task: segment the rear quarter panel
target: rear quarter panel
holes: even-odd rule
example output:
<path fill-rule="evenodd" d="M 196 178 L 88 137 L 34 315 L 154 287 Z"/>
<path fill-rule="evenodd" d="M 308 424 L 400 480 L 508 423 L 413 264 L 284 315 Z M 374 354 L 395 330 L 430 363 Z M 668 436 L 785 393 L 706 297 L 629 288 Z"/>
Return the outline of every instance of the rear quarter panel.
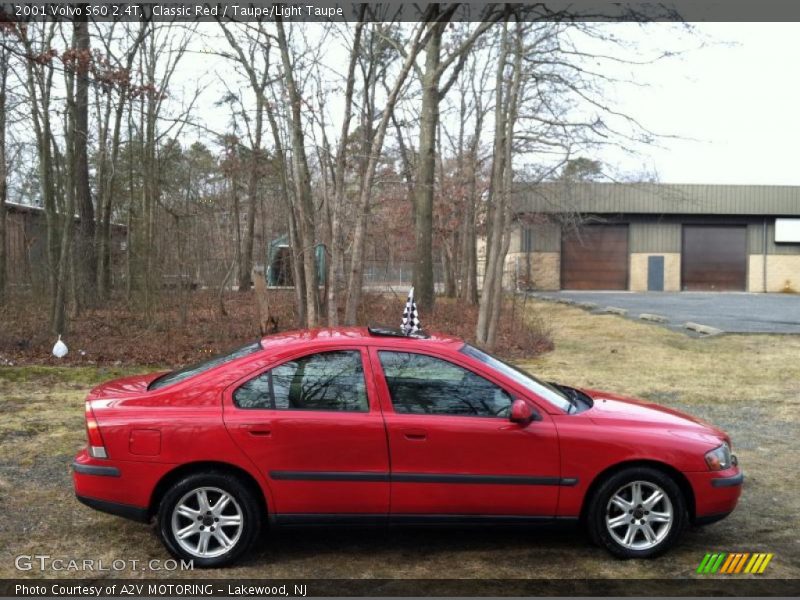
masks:
<path fill-rule="evenodd" d="M 100 428 L 109 458 L 105 462 L 121 468 L 122 478 L 117 483 L 125 503 L 140 506 L 148 506 L 158 481 L 175 468 L 193 463 L 214 462 L 229 464 L 239 468 L 250 474 L 261 488 L 269 507 L 273 504 L 269 486 L 250 460 L 233 441 L 224 424 L 222 414 L 222 392 L 229 382 L 260 368 L 269 359 L 259 354 L 255 358 L 212 371 L 185 383 L 128 397 L 98 398 L 89 401 Z M 92 495 L 100 499 L 119 500 L 110 496 L 116 492 L 107 490 L 104 495 Z M 142 454 L 142 438 L 148 438 L 148 453 Z M 159 434 L 160 440 L 158 444 L 153 443 L 154 432 Z M 108 478 L 97 485 L 109 486 Z"/>

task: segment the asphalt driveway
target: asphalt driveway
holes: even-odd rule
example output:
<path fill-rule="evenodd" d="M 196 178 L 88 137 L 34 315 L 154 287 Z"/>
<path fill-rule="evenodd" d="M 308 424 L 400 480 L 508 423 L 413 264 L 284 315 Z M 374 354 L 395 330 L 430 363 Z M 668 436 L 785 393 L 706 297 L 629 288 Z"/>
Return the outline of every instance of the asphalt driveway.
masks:
<path fill-rule="evenodd" d="M 598 305 L 595 310 L 602 311 L 609 307 L 617 307 L 628 311 L 627 316 L 636 319 L 643 313 L 661 316 L 668 320 L 664 324 L 673 329 L 684 329 L 685 322 L 692 322 L 713 327 L 729 333 L 765 333 L 800 334 L 800 295 L 787 294 L 682 292 L 678 293 L 659 292 L 655 293 L 623 292 L 564 291 L 534 294 L 540 297 L 571 300 L 580 303 L 590 303 Z"/>

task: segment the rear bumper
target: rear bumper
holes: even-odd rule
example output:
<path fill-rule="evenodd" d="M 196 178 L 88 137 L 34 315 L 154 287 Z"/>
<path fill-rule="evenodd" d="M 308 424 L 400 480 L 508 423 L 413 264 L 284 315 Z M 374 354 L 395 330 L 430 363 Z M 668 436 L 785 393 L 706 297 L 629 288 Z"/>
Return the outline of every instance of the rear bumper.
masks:
<path fill-rule="evenodd" d="M 140 461 L 117 461 L 109 459 L 98 459 L 90 457 L 85 449 L 75 456 L 72 465 L 72 476 L 75 495 L 82 503 L 101 511 L 139 521 L 147 521 L 149 517 L 149 509 L 151 497 L 157 483 L 172 467 L 168 464 Z"/>
<path fill-rule="evenodd" d="M 87 475 L 92 475 L 110 477 L 120 477 L 120 471 L 118 467 L 97 465 L 84 464 L 74 461 L 72 464 L 73 472 L 78 474 Z"/>
<path fill-rule="evenodd" d="M 120 503 L 113 502 L 82 496 L 76 494 L 76 498 L 83 504 L 99 511 L 118 516 L 139 522 L 146 523 L 150 521 L 149 511 L 145 508 L 138 507 Z"/>
<path fill-rule="evenodd" d="M 692 486 L 695 499 L 695 524 L 707 524 L 715 522 L 729 515 L 735 508 L 740 497 L 744 481 L 743 473 L 737 466 L 722 472 L 706 472 L 684 473 Z"/>

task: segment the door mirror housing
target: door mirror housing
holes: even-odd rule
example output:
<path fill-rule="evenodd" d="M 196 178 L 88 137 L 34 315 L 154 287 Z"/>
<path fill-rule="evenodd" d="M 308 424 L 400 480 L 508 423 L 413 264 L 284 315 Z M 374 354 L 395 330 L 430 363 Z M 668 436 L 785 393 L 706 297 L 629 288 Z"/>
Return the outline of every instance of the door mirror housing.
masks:
<path fill-rule="evenodd" d="M 515 399 L 512 404 L 509 418 L 511 422 L 524 426 L 535 420 L 539 420 L 541 418 L 538 414 L 528 403 L 521 399 Z"/>

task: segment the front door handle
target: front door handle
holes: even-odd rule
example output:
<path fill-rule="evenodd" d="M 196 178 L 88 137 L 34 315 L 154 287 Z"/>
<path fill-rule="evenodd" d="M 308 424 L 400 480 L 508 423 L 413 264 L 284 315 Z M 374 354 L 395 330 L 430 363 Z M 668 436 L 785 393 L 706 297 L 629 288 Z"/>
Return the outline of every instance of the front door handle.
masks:
<path fill-rule="evenodd" d="M 268 437 L 271 435 L 271 431 L 268 429 L 251 429 L 250 431 L 249 429 L 249 434 L 254 437 Z"/>
<path fill-rule="evenodd" d="M 405 439 L 412 441 L 423 441 L 427 439 L 427 434 L 425 430 L 419 429 L 407 429 L 402 431 Z"/>

